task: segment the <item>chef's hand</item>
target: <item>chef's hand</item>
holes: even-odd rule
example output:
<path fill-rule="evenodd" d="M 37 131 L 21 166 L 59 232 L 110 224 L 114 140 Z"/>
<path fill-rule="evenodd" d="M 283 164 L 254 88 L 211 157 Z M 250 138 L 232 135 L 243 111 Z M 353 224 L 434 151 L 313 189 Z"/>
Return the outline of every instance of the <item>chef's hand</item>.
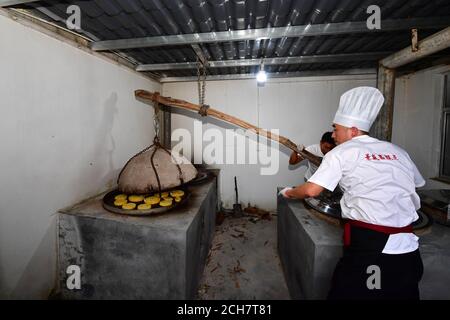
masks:
<path fill-rule="evenodd" d="M 293 189 L 294 188 L 288 187 L 287 187 L 283 189 L 279 192 L 279 195 L 281 195 L 285 198 L 292 198 L 286 195 L 286 191 Z"/>
<path fill-rule="evenodd" d="M 303 151 L 305 148 L 306 147 L 302 144 L 298 144 L 297 146 L 298 150 Z M 302 161 L 305 159 L 298 153 L 297 154 L 299 158 L 301 162 Z"/>
<path fill-rule="evenodd" d="M 294 151 L 293 150 L 289 159 L 289 164 L 291 165 L 295 165 L 300 162 L 304 160 L 306 160 L 300 155 L 301 154 Z M 300 149 L 298 150 L 304 150 L 302 149 L 298 148 Z"/>

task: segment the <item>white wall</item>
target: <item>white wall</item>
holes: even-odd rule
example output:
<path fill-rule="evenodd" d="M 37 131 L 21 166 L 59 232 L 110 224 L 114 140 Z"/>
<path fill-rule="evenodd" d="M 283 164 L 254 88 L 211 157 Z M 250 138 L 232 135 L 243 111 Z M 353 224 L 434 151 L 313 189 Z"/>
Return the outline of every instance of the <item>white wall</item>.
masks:
<path fill-rule="evenodd" d="M 394 108 L 393 129 L 392 142 L 401 146 L 408 152 L 427 182 L 425 189 L 445 188 L 446 189 L 450 188 L 450 184 L 442 183 L 429 178 L 438 177 L 441 143 L 441 125 L 443 94 L 443 88 L 444 74 L 450 71 L 450 66 L 440 66 L 425 70 L 399 78 L 396 81 Z"/>
<path fill-rule="evenodd" d="M 134 100 L 134 89 L 161 90 L 160 85 L 118 65 L 89 54 L 15 22 L 0 15 L 0 106 L 2 114 L 0 121 L 1 154 L 0 167 L 0 298 L 46 298 L 55 283 L 56 249 L 56 211 L 100 192 L 114 185 L 119 171 L 127 159 L 151 143 L 153 137 L 152 120 L 153 108 Z"/>
<path fill-rule="evenodd" d="M 287 137 L 297 144 L 310 145 L 318 142 L 325 131 L 331 131 L 331 123 L 338 105 L 340 95 L 347 90 L 357 86 L 375 86 L 376 82 L 375 76 L 336 76 L 332 77 L 316 77 L 285 79 L 272 79 L 263 87 L 258 87 L 255 80 L 213 81 L 207 82 L 206 103 L 213 108 L 239 118 L 250 123 L 266 129 L 279 129 L 281 135 Z M 303 177 L 305 168 L 304 164 L 289 169 L 288 161 L 290 152 L 287 148 L 281 147 L 279 154 L 279 170 L 277 174 L 264 176 L 260 174 L 261 165 L 247 165 L 229 164 L 215 166 L 222 169 L 220 183 L 220 195 L 225 207 L 230 208 L 235 200 L 234 191 L 234 176 L 237 176 L 238 182 L 240 202 L 245 205 L 249 203 L 273 211 L 276 207 L 276 187 L 297 185 L 303 182 Z M 163 94 L 175 98 L 182 99 L 198 104 L 197 82 L 184 82 L 182 83 L 167 83 L 163 85 Z M 179 128 L 185 128 L 193 134 L 194 119 L 201 119 L 196 114 L 191 112 L 177 111 L 172 117 L 172 130 Z M 233 128 L 222 122 L 204 118 L 203 132 L 209 128 L 218 128 L 222 131 L 226 128 Z M 230 146 L 224 147 L 225 153 L 230 151 Z M 203 142 L 204 148 L 210 142 Z"/>

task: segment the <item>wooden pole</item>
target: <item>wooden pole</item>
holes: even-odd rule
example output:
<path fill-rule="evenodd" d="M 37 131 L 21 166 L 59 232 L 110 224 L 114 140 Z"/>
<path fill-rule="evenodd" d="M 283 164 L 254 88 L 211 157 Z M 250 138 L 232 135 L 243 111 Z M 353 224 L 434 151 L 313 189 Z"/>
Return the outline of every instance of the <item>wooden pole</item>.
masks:
<path fill-rule="evenodd" d="M 418 42 L 418 50 L 416 51 L 411 50 L 411 47 L 409 46 L 381 60 L 380 64 L 389 69 L 394 69 L 412 62 L 419 60 L 419 59 L 450 47 L 450 27 L 448 27 Z"/>
<path fill-rule="evenodd" d="M 277 142 L 298 153 L 304 158 L 308 160 L 315 165 L 319 166 L 321 162 L 321 158 L 314 155 L 303 148 L 302 150 L 298 149 L 296 144 L 285 137 L 277 135 L 257 127 L 238 118 L 226 114 L 211 108 L 207 108 L 207 115 L 235 125 L 239 127 L 253 131 L 258 135 L 260 135 Z M 149 92 L 145 90 L 136 90 L 135 93 L 136 98 L 142 99 L 145 101 L 157 102 L 164 105 L 172 107 L 176 107 L 198 112 L 202 109 L 200 106 L 186 101 L 162 96 L 157 92 Z"/>
<path fill-rule="evenodd" d="M 391 141 L 392 135 L 395 87 L 396 70 L 394 69 L 415 61 L 432 54 L 450 47 L 450 27 L 449 27 L 424 39 L 417 44 L 418 48 L 417 51 L 410 47 L 405 48 L 381 60 L 379 64 L 377 83 L 377 87 L 381 91 L 385 98 L 385 103 L 371 129 L 371 135 L 379 139 L 384 140 Z"/>
<path fill-rule="evenodd" d="M 370 130 L 371 136 L 375 137 L 381 140 L 391 141 L 392 136 L 393 120 L 394 101 L 395 89 L 395 69 L 390 69 L 380 65 L 378 71 L 377 86 L 378 88 L 385 98 L 384 104 Z"/>

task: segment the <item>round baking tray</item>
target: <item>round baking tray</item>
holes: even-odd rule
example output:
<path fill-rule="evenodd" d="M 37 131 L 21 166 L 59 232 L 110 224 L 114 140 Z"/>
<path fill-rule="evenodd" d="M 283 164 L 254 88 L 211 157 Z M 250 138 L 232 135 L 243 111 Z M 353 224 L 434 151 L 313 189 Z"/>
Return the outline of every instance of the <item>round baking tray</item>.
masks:
<path fill-rule="evenodd" d="M 319 198 L 306 198 L 304 200 L 307 205 L 319 213 L 329 217 L 334 218 L 338 220 L 342 220 L 341 209 L 339 204 L 335 202 L 328 202 L 323 199 Z M 414 232 L 429 228 L 433 223 L 433 219 L 428 215 L 421 210 L 418 210 L 417 213 L 419 217 L 412 225 Z"/>
<path fill-rule="evenodd" d="M 340 219 L 341 217 L 341 209 L 339 204 L 332 202 L 327 202 L 320 198 L 311 198 L 313 197 L 304 199 L 305 203 L 310 207 L 325 215 L 330 216 L 334 218 Z"/>
<path fill-rule="evenodd" d="M 159 206 L 159 204 L 155 207 L 150 209 L 144 210 L 139 210 L 135 209 L 131 210 L 126 210 L 121 208 L 114 205 L 115 196 L 122 193 L 117 189 L 114 190 L 106 194 L 103 198 L 103 207 L 107 210 L 111 212 L 121 214 L 133 216 L 143 216 L 159 214 L 164 213 L 171 210 L 181 206 L 187 201 L 191 194 L 187 189 L 180 188 L 177 190 L 183 190 L 185 193 L 181 201 L 177 203 L 174 200 L 172 206 L 167 207 L 163 207 Z M 136 203 L 136 208 L 140 204 L 144 203 L 144 201 Z M 165 192 L 170 192 L 169 190 Z"/>
<path fill-rule="evenodd" d="M 419 230 L 424 229 L 430 227 L 433 223 L 433 219 L 427 214 L 421 210 L 418 210 L 417 213 L 419 217 L 416 221 L 412 223 L 413 230 Z"/>
<path fill-rule="evenodd" d="M 198 171 L 197 177 L 187 183 L 189 185 L 196 185 L 201 184 L 207 181 L 208 181 L 211 176 L 211 172 L 205 171 Z"/>

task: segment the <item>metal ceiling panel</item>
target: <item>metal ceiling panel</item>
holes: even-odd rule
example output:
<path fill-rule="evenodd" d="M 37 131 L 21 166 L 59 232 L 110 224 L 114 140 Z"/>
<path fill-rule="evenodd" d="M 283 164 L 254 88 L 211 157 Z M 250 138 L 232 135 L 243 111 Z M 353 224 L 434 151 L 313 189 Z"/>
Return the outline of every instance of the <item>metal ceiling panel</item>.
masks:
<path fill-rule="evenodd" d="M 160 37 L 158 46 L 150 48 L 127 48 L 119 51 L 136 61 L 138 65 L 159 64 L 172 64 L 175 69 L 178 63 L 196 62 L 198 55 L 203 55 L 207 60 L 217 62 L 218 67 L 210 68 L 207 73 L 217 76 L 256 72 L 258 68 L 250 59 L 299 58 L 299 63 L 266 66 L 270 72 L 292 72 L 329 70 L 338 67 L 342 69 L 376 67 L 377 57 L 370 61 L 335 61 L 332 68 L 326 63 L 310 63 L 297 57 L 305 56 L 355 54 L 384 51 L 390 52 L 402 49 L 410 44 L 410 27 L 419 26 L 419 38 L 423 38 L 450 25 L 450 2 L 446 0 L 164 0 L 108 0 L 62 1 L 48 0 L 44 1 L 0 1 L 0 5 L 15 2 L 13 7 L 25 9 L 32 14 L 64 27 L 68 15 L 66 11 L 68 6 L 74 4 L 80 7 L 82 15 L 82 34 L 100 43 L 111 40 L 134 39 Z M 375 33 L 363 28 L 368 16 L 366 12 L 368 5 L 380 5 L 383 29 Z M 180 77 L 193 75 L 193 70 L 174 69 L 158 72 L 162 76 Z M 424 23 L 431 29 L 420 28 L 419 22 Z M 250 60 L 240 64 L 227 61 Z M 211 42 L 203 43 L 209 36 Z M 223 65 L 233 67 L 220 67 L 221 60 Z M 197 42 L 196 50 L 191 46 Z"/>

